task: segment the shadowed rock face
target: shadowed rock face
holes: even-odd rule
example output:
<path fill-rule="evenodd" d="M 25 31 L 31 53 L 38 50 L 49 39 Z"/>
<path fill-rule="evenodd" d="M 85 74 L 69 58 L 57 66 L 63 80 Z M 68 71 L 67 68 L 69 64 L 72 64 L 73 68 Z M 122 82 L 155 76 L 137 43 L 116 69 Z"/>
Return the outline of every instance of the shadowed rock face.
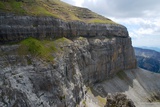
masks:
<path fill-rule="evenodd" d="M 69 57 L 68 62 L 72 62 L 71 63 L 67 63 L 66 68 L 68 75 L 72 77 L 72 73 L 76 71 L 73 69 L 72 68 L 71 70 L 73 62 L 75 65 L 75 63 L 78 65 L 76 65 L 80 71 L 82 76 L 83 77 L 85 82 L 93 83 L 105 80 L 107 78 L 109 78 L 119 71 L 126 69 L 136 68 L 136 62 L 134 53 L 132 49 L 131 43 L 131 42 L 130 38 L 115 38 L 109 39 L 105 37 L 96 37 L 94 38 L 84 38 L 81 40 L 74 40 L 74 41 L 73 45 L 68 49 L 71 50 L 68 57 Z"/>
<path fill-rule="evenodd" d="M 128 37 L 128 33 L 126 28 L 124 26 L 116 24 L 87 24 L 83 22 L 77 21 L 69 22 L 65 22 L 59 19 L 56 19 L 52 17 L 47 17 L 23 16 L 18 16 L 13 14 L 0 12 L 0 44 L 2 44 L 12 42 L 17 42 L 26 38 L 31 37 L 42 39 L 46 38 L 50 39 L 64 37 L 69 37 L 82 36 L 86 37 L 103 36 L 108 36 L 108 37 L 112 36 L 125 37 L 123 38 Z"/>
<path fill-rule="evenodd" d="M 138 68 L 139 69 L 134 69 L 125 71 L 123 72 L 119 72 L 116 76 L 109 80 L 104 81 L 95 85 L 93 88 L 97 92 L 101 95 L 105 95 L 105 98 L 107 95 L 107 101 L 109 100 L 108 106 L 106 105 L 108 107 L 109 107 L 115 104 L 116 102 L 120 104 L 121 105 L 125 103 L 125 101 L 120 101 L 120 99 L 125 99 L 125 95 L 127 95 L 127 99 L 131 99 L 130 105 L 132 105 L 128 107 L 134 107 L 135 104 L 136 107 L 159 107 L 160 105 L 159 100 L 160 102 L 160 84 L 159 82 L 160 74 L 156 73 L 155 73 Z M 117 97 L 121 98 L 118 100 L 116 97 Z M 134 102 L 134 105 L 133 105 L 132 101 Z M 119 94 L 119 93 L 123 93 L 124 94 Z M 113 107 L 117 107 L 117 104 L 116 106 Z M 106 95 L 104 94 L 107 93 Z M 125 105 L 124 107 L 126 107 Z M 101 91 L 102 90 L 104 91 Z"/>
<path fill-rule="evenodd" d="M 74 107 L 78 104 L 85 99 L 86 90 L 87 90 L 86 86 L 89 86 L 104 80 L 110 78 L 115 75 L 119 71 L 129 69 L 136 68 L 136 61 L 132 45 L 131 44 L 131 39 L 128 35 L 127 29 L 124 26 L 116 24 L 89 24 L 77 21 L 78 22 L 65 22 L 59 19 L 56 19 L 52 17 L 19 16 L 10 13 L 6 13 L 0 12 L 0 44 L 2 44 L 0 47 L 0 86 L 5 88 L 0 88 L 0 92 L 4 93 L 6 94 L 1 94 L 0 102 L 0 106 L 6 106 L 15 105 L 27 107 L 42 107 L 40 106 L 49 107 Z M 16 45 L 5 45 L 3 44 L 17 42 L 29 37 L 33 37 L 39 39 L 51 39 L 65 37 L 70 38 L 69 43 L 61 43 L 56 46 L 61 49 L 57 52 L 51 54 L 54 56 L 54 63 L 45 61 L 43 59 L 30 54 L 20 54 L 20 51 L 23 51 L 20 44 Z M 9 90 L 6 93 L 5 89 Z"/>
<path fill-rule="evenodd" d="M 22 93 L 18 90 L 4 87 L 0 87 L 0 95 L 1 93 L 0 98 L 0 102 L 4 102 L 0 104 L 2 106 L 0 107 L 5 107 L 6 105 L 12 107 L 21 107 L 19 106 L 24 107 L 29 107 L 30 106 L 30 102 L 28 102 L 27 97 L 26 95 Z M 6 101 L 7 98 L 9 101 Z"/>
<path fill-rule="evenodd" d="M 119 106 L 124 107 L 136 107 L 133 102 L 134 101 L 132 101 L 129 99 L 126 98 L 128 97 L 124 94 L 117 93 L 119 94 L 112 95 L 108 95 L 107 98 L 107 105 L 106 103 L 105 107 L 121 107 Z"/>
<path fill-rule="evenodd" d="M 78 104 L 85 99 L 86 90 L 87 90 L 86 86 L 89 86 L 104 80 L 112 77 L 116 73 L 121 70 L 135 68 L 136 66 L 136 62 L 130 38 L 122 38 L 118 37 L 108 38 L 101 36 L 99 37 L 85 38 L 81 37 L 80 39 L 78 38 L 73 39 L 71 43 L 59 45 L 59 46 L 63 50 L 57 53 L 53 53 L 54 59 L 54 64 L 43 60 L 31 55 L 19 55 L 19 50 L 20 45 L 13 45 L 5 46 L 7 45 L 0 46 L 0 87 L 1 85 L 0 91 L 5 92 L 4 88 L 8 88 L 12 91 L 6 94 L 2 94 L 2 97 L 8 96 L 4 99 L 0 100 L 0 106 L 4 106 L 16 104 L 19 104 L 20 106 L 35 107 L 43 106 L 48 107 L 63 107 L 67 106 L 70 107 L 74 107 Z M 20 100 L 17 103 L 17 99 L 24 99 L 22 103 Z M 11 94 L 13 97 L 10 101 Z"/>

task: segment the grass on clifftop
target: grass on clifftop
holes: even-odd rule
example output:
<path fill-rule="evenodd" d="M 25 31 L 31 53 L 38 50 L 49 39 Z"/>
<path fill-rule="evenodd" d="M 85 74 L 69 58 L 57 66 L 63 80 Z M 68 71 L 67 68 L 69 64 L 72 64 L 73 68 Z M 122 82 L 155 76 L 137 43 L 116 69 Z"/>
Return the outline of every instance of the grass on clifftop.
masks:
<path fill-rule="evenodd" d="M 17 13 L 20 14 L 24 14 L 25 12 L 26 11 L 22 8 L 23 4 L 22 2 L 18 2 L 14 0 L 10 0 L 7 2 L 0 1 L 0 9 L 3 10 L 4 10 Z"/>
<path fill-rule="evenodd" d="M 53 43 L 52 42 L 48 42 L 49 43 L 47 44 L 45 43 L 48 43 L 45 41 L 40 41 L 36 39 L 32 38 L 29 38 L 24 40 L 20 43 L 21 45 L 19 50 L 20 54 L 24 55 L 25 54 L 29 54 L 33 55 L 37 57 L 42 57 L 40 58 L 45 59 L 49 61 L 53 61 L 54 57 L 50 54 L 55 51 L 56 51 L 56 49 Z"/>
<path fill-rule="evenodd" d="M 88 23 L 103 23 L 112 24 L 116 24 L 116 23 L 110 20 L 105 20 L 95 19 L 92 19 L 88 20 Z"/>
<path fill-rule="evenodd" d="M 13 0 L 7 0 L 4 2 L 5 1 L 0 1 L 0 10 L 7 12 L 12 12 L 19 15 L 25 15 L 42 16 L 52 16 L 56 18 L 59 18 L 65 21 L 82 21 L 88 23 L 105 23 L 116 24 L 116 23 L 109 19 L 95 13 L 89 10 L 90 9 L 82 8 L 70 5 L 59 0 L 17 0 L 19 1 Z"/>
<path fill-rule="evenodd" d="M 28 38 L 20 42 L 19 53 L 21 55 L 26 55 L 30 54 L 35 57 L 38 57 L 42 59 L 47 61 L 54 62 L 54 59 L 53 54 L 60 51 L 61 50 L 60 47 L 62 44 L 66 44 L 70 43 L 70 39 L 69 41 L 68 39 L 63 37 L 64 38 L 60 38 L 55 40 L 50 41 L 52 40 L 38 40 L 34 38 L 30 38 L 32 37 Z"/>

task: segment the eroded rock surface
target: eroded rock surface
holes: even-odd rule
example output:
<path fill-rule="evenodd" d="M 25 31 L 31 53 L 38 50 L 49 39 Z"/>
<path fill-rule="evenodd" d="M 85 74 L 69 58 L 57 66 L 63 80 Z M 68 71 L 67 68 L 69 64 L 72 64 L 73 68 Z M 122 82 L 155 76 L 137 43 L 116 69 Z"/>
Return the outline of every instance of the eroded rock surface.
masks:
<path fill-rule="evenodd" d="M 73 39 L 72 38 L 71 43 L 58 45 L 61 47 L 61 51 L 53 53 L 54 59 L 54 63 L 43 60 L 35 56 L 31 55 L 19 55 L 19 49 L 20 45 L 6 45 L 0 46 L 0 88 L 1 93 L 0 106 L 7 107 L 10 105 L 16 105 L 19 107 L 44 107 L 63 107 L 67 106 L 70 107 L 74 107 L 80 103 L 85 97 L 86 91 L 86 87 L 93 84 L 111 77 L 121 70 L 135 68 L 136 66 L 136 62 L 130 38 L 126 38 L 116 37 L 108 38 L 104 36 L 97 36 L 99 37 L 86 38 L 82 37 Z"/>
<path fill-rule="evenodd" d="M 37 38 L 40 39 L 45 39 L 43 38 L 51 39 L 63 37 L 69 37 L 82 36 L 86 37 L 103 36 L 111 36 L 128 37 L 128 33 L 126 28 L 124 26 L 116 24 L 88 24 L 83 22 L 77 21 L 67 22 L 51 17 L 45 17 L 27 16 L 19 16 L 9 13 L 0 12 L 0 44 L 2 44 L 12 42 L 17 42 L 26 38 L 31 37 Z"/>
<path fill-rule="evenodd" d="M 124 71 L 119 72 L 118 74 L 111 79 L 109 80 L 104 81 L 100 83 L 95 84 L 94 89 L 97 93 L 101 93 L 98 95 L 105 95 L 105 97 L 108 96 L 108 100 L 109 100 L 108 106 L 110 106 L 115 105 L 112 107 L 119 107 L 119 106 L 124 104 L 125 102 L 126 101 L 132 105 L 132 101 L 133 101 L 135 106 L 138 107 L 159 107 L 160 105 L 159 100 L 160 102 L 160 84 L 159 82 L 160 74 L 156 73 L 155 73 L 138 68 L 136 69 L 135 69 Z M 123 101 L 120 99 L 124 99 L 126 98 L 127 100 Z M 118 98 L 120 98 L 119 100 L 115 100 Z M 129 98 L 130 100 L 128 100 Z M 129 101 L 131 100 L 131 102 Z M 98 107 L 97 105 L 96 107 Z M 129 107 L 128 105 L 127 107 Z M 102 90 L 104 91 L 101 91 Z M 117 93 L 119 94 L 116 94 Z"/>
<path fill-rule="evenodd" d="M 132 101 L 129 99 L 126 98 L 128 97 L 124 94 L 118 93 L 114 95 L 108 95 L 107 98 L 107 105 L 106 103 L 105 107 L 136 107 L 133 102 L 134 101 Z"/>

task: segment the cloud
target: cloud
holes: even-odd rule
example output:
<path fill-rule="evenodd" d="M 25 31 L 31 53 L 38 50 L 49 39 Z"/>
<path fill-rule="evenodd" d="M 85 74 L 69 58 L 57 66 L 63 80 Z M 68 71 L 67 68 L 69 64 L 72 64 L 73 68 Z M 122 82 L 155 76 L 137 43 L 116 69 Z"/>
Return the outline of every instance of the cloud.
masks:
<path fill-rule="evenodd" d="M 106 16 L 113 17 L 130 17 L 134 18 L 132 17 L 151 17 L 156 16 L 154 17 L 159 17 L 160 15 L 159 10 L 160 12 L 160 1 L 158 0 L 61 0 L 74 5 L 86 7 L 92 10 L 93 11 Z"/>
<path fill-rule="evenodd" d="M 88 8 L 93 11 L 102 15 L 113 20 L 114 21 L 126 26 L 132 39 L 134 47 L 135 46 L 155 46 L 160 47 L 160 5 L 160 1 L 158 0 L 64 0 L 62 1 L 66 1 L 71 4 L 79 6 Z"/>
<path fill-rule="evenodd" d="M 80 7 L 82 7 L 82 3 L 83 5 L 84 0 L 60 0 L 70 4 Z"/>
<path fill-rule="evenodd" d="M 160 47 L 160 43 L 159 42 L 160 38 L 159 35 L 152 35 L 152 37 L 146 36 L 145 36 L 138 38 L 134 39 L 133 37 L 132 42 L 133 46 L 139 47 L 143 46 L 154 47 Z"/>
<path fill-rule="evenodd" d="M 160 5 L 160 1 L 158 0 L 97 0 L 94 2 L 93 2 L 90 0 L 85 0 L 82 5 L 89 8 L 94 11 L 99 13 L 103 15 L 106 15 L 112 17 L 143 17 L 141 16 L 146 17 L 157 16 L 157 15 L 160 16 L 159 12 L 160 8 L 159 9 Z M 157 14 L 154 14 L 155 13 Z"/>
<path fill-rule="evenodd" d="M 149 46 L 160 47 L 160 19 L 158 18 L 119 18 L 121 19 L 111 18 L 117 22 L 119 22 L 124 25 L 128 27 L 127 28 L 129 32 L 129 34 L 132 38 L 133 46 Z"/>

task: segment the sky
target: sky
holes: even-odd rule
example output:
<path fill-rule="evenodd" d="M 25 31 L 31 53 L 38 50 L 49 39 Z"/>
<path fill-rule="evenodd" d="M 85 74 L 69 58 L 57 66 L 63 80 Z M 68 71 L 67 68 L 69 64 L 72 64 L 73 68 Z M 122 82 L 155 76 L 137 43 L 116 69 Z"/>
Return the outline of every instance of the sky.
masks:
<path fill-rule="evenodd" d="M 143 46 L 152 47 L 156 47 L 160 48 L 160 0 L 61 0 L 63 1 L 76 6 L 83 7 L 87 8 L 110 19 L 127 27 L 129 34 L 132 39 L 132 45 L 135 46 L 139 47 Z"/>

